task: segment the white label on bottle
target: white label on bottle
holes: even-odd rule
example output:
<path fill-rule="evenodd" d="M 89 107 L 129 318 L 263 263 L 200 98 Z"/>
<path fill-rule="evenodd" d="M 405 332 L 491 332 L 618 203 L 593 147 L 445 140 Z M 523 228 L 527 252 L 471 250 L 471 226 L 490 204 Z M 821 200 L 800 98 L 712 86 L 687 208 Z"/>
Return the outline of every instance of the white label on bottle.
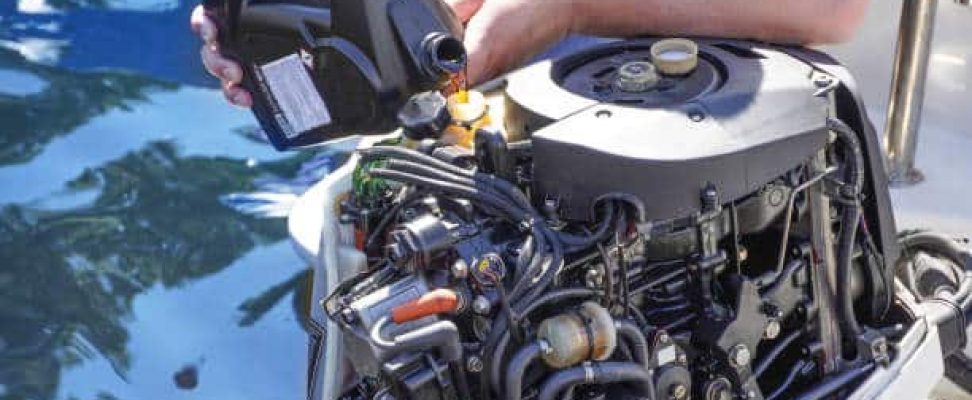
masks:
<path fill-rule="evenodd" d="M 331 117 L 328 109 L 298 54 L 291 54 L 259 67 L 265 79 L 265 84 L 279 107 L 280 113 L 275 116 L 288 139 L 315 128 L 331 123 Z"/>

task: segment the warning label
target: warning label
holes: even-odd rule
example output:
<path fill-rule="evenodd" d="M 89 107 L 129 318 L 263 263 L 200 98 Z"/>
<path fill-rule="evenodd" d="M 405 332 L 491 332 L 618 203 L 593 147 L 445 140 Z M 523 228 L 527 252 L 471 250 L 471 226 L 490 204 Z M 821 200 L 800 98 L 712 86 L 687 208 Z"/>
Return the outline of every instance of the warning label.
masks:
<path fill-rule="evenodd" d="M 266 86 L 276 101 L 280 111 L 275 117 L 289 139 L 312 129 L 329 124 L 332 119 L 324 101 L 318 92 L 307 70 L 298 54 L 293 54 L 271 62 L 260 67 Z"/>

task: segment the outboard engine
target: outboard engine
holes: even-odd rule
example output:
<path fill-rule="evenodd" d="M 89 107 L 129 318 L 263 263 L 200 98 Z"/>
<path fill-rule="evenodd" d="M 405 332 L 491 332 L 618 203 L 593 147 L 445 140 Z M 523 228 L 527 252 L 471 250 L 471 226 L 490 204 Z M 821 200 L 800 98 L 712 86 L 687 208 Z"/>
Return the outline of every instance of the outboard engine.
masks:
<path fill-rule="evenodd" d="M 331 322 L 326 347 L 346 356 L 351 371 L 329 371 L 330 389 L 344 399 L 757 399 L 863 397 L 914 364 L 908 358 L 929 348 L 913 344 L 933 334 L 940 359 L 965 347 L 965 316 L 972 305 L 972 253 L 961 243 L 927 232 L 896 232 L 879 145 L 846 69 L 824 54 L 805 49 L 731 40 L 647 38 L 615 41 L 522 68 L 508 76 L 502 113 L 481 93 L 465 90 L 461 72 L 465 59 L 460 26 L 439 0 L 332 0 L 327 7 L 316 1 L 213 0 L 214 16 L 224 24 L 222 43 L 246 66 L 246 86 L 257 94 L 254 112 L 278 148 L 307 145 L 347 135 L 399 127 L 398 134 L 358 151 L 347 166 L 330 175 L 326 210 L 337 212 L 327 223 L 323 260 L 329 287 L 322 304 Z"/>

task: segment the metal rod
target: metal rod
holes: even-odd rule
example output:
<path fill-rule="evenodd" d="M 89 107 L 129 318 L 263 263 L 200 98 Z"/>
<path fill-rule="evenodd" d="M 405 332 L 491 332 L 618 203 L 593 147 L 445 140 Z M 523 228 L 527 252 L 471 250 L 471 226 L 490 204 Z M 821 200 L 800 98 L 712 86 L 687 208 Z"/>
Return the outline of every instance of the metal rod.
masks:
<path fill-rule="evenodd" d="M 933 37 L 938 0 L 903 0 L 902 10 L 896 49 L 892 82 L 884 140 L 884 146 L 888 159 L 889 181 L 892 186 L 907 186 L 923 181 L 923 175 L 915 167 L 915 159 L 918 131 L 920 124 L 931 45 Z"/>
<path fill-rule="evenodd" d="M 835 292 L 836 259 L 835 259 L 833 238 L 831 234 L 832 222 L 830 200 L 825 192 L 824 183 L 819 182 L 807 189 L 811 219 L 812 244 L 815 256 L 810 270 L 814 297 L 818 313 L 818 337 L 823 343 L 823 359 L 821 365 L 823 372 L 830 373 L 839 369 L 842 355 L 840 331 L 836 319 L 836 311 L 832 302 Z M 809 174 L 821 174 L 827 170 L 827 156 L 825 150 L 821 150 L 811 161 Z"/>

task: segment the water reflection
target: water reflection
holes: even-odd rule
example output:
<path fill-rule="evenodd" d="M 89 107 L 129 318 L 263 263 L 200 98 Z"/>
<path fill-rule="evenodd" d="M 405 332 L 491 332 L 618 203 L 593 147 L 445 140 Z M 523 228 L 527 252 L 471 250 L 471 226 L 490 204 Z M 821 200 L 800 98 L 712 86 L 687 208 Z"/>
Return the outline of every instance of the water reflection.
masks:
<path fill-rule="evenodd" d="M 213 194 L 252 189 L 251 180 L 267 171 L 286 169 L 291 160 L 250 168 L 237 160 L 213 157 L 180 157 L 170 142 L 158 142 L 104 166 L 87 170 L 68 184 L 71 190 L 96 190 L 100 193 L 91 206 L 63 211 L 50 211 L 11 204 L 0 211 L 0 260 L 5 260 L 0 276 L 0 334 L 3 344 L 0 356 L 0 381 L 15 398 L 53 398 L 61 370 L 94 357 L 103 357 L 123 379 L 131 363 L 125 321 L 131 317 L 133 298 L 156 285 L 171 289 L 221 270 L 255 247 L 282 240 L 286 234 L 281 222 L 240 216 L 221 204 Z M 243 312 L 238 325 L 250 326 L 287 295 L 304 287 L 309 274 L 303 270 L 238 305 Z"/>
<path fill-rule="evenodd" d="M 126 109 L 132 100 L 145 100 L 148 90 L 173 90 L 177 85 L 129 73 L 110 72 L 71 73 L 62 69 L 32 63 L 13 51 L 0 48 L 0 82 L 17 82 L 8 84 L 13 88 L 24 87 L 24 75 L 34 77 L 34 86 L 41 86 L 39 90 L 27 91 L 21 89 L 19 93 L 10 93 L 9 89 L 0 90 L 0 165 L 23 163 L 32 159 L 54 138 L 69 133 L 95 116 L 117 108 Z"/>
<path fill-rule="evenodd" d="M 194 0 L 0 0 L 0 399 L 138 399 L 221 398 L 284 399 L 304 397 L 308 342 L 303 327 L 307 325 L 310 273 L 286 242 L 285 221 L 245 215 L 220 201 L 235 193 L 238 200 L 282 193 L 291 197 L 331 167 L 330 158 L 305 154 L 278 154 L 260 141 L 249 114 L 226 106 L 197 61 L 198 43 L 185 26 Z M 278 205 L 275 216 L 287 211 Z"/>

